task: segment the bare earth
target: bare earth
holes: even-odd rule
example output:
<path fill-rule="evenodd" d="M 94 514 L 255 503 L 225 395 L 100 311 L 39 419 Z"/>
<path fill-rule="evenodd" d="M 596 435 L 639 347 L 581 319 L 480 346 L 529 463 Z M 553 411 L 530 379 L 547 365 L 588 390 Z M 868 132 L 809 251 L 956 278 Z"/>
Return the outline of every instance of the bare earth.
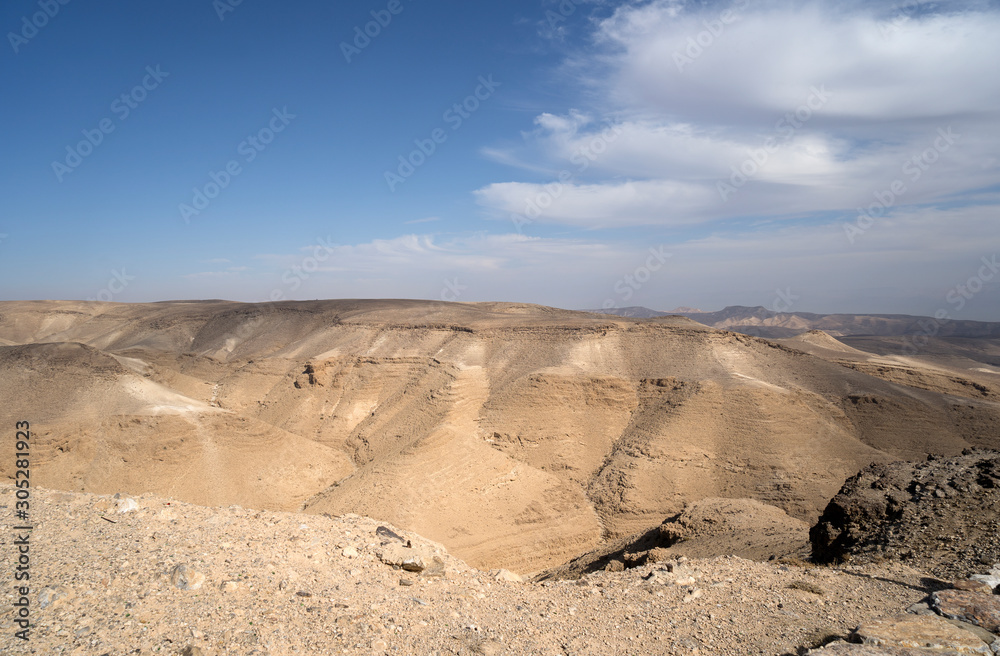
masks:
<path fill-rule="evenodd" d="M 358 516 L 329 517 L 228 507 L 214 509 L 151 496 L 135 498 L 60 492 L 32 489 L 31 640 L 17 640 L 9 613 L 0 618 L 0 653 L 79 656 L 175 654 L 285 656 L 296 654 L 535 654 L 555 656 L 593 654 L 795 654 L 799 646 L 816 644 L 828 635 L 843 636 L 867 619 L 894 615 L 925 596 L 928 587 L 920 574 L 897 563 L 836 568 L 757 562 L 730 557 L 683 561 L 669 560 L 617 573 L 593 573 L 578 581 L 521 583 L 508 573 L 478 571 L 445 554 L 440 547 L 395 527 Z M 381 561 L 387 529 L 412 542 L 412 549 L 440 555 L 440 562 L 418 573 L 390 567 Z M 11 512 L 14 488 L 2 485 L 0 512 Z M 11 586 L 4 586 L 0 603 L 11 609 L 16 600 Z M 5 531 L 0 549 L 7 553 L 13 536 Z"/>

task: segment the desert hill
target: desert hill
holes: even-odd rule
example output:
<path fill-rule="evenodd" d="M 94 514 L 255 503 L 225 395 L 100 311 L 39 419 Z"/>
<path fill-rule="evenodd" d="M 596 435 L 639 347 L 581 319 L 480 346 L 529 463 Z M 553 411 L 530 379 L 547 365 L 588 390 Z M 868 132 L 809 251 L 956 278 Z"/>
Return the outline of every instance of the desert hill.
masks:
<path fill-rule="evenodd" d="M 620 308 L 581 310 L 587 312 L 599 314 L 605 314 L 628 318 L 646 318 L 663 317 L 680 315 L 681 311 L 671 312 L 665 312 L 654 310 L 641 306 L 629 306 Z"/>
<path fill-rule="evenodd" d="M 965 320 L 951 320 L 939 322 L 929 317 L 892 314 L 823 314 L 791 311 L 780 312 L 761 307 L 729 306 L 720 311 L 708 312 L 684 308 L 663 312 L 639 306 L 593 310 L 588 312 L 647 319 L 681 315 L 708 326 L 768 338 L 787 338 L 812 330 L 821 330 L 837 337 L 857 336 L 892 337 L 922 335 L 932 332 L 935 337 L 950 338 L 1000 339 L 1000 323 Z"/>
<path fill-rule="evenodd" d="M 471 565 L 530 573 L 553 567 L 604 543 L 648 530 L 705 497 L 748 498 L 780 508 L 796 519 L 812 523 L 846 478 L 872 462 L 923 458 L 927 452 L 954 455 L 971 446 L 1000 447 L 1000 379 L 989 373 L 947 369 L 916 355 L 905 362 L 838 345 L 820 334 L 783 344 L 707 327 L 683 317 L 640 320 L 521 304 L 346 300 L 249 304 L 219 301 L 118 304 L 49 301 L 0 303 L 0 397 L 10 420 L 30 420 L 35 433 L 31 474 L 38 484 L 64 490 L 168 496 L 197 504 L 369 516 L 434 539 Z M 2 460 L 0 475 L 11 478 L 11 460 Z"/>

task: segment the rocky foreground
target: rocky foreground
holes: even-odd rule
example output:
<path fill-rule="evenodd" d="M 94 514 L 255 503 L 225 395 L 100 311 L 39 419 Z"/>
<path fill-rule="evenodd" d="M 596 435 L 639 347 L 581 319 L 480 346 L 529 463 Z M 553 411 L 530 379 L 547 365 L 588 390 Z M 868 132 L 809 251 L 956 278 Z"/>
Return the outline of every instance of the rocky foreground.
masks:
<path fill-rule="evenodd" d="M 839 643 L 825 647 L 825 654 L 989 653 L 1000 621 L 1000 596 L 989 594 L 988 584 L 962 582 L 957 590 L 895 561 L 823 568 L 798 562 L 755 562 L 733 557 L 664 560 L 617 572 L 596 572 L 575 580 L 529 583 L 506 571 L 477 571 L 446 554 L 440 546 L 386 524 L 356 516 L 334 517 L 195 506 L 157 497 L 100 496 L 33 489 L 31 499 L 29 641 L 17 639 L 13 614 L 5 611 L 0 622 L 0 653 L 90 656 L 181 654 L 186 656 L 330 654 L 796 654 L 838 638 L 867 639 L 868 645 Z M 12 572 L 18 535 L 7 527 L 0 545 L 5 571 Z M 14 487 L 0 486 L 0 513 L 14 518 Z M 8 611 L 19 601 L 11 580 L 0 601 Z M 950 647 L 950 651 L 906 651 L 906 642 Z M 938 613 L 963 619 L 956 626 Z"/>
<path fill-rule="evenodd" d="M 889 559 L 900 560 L 940 577 L 955 577 L 1000 561 L 1000 451 L 967 448 L 960 457 L 948 458 L 930 455 L 924 463 L 897 462 L 872 464 L 847 480 L 841 490 L 830 502 L 818 522 L 811 530 L 812 560 L 816 562 L 857 562 Z"/>

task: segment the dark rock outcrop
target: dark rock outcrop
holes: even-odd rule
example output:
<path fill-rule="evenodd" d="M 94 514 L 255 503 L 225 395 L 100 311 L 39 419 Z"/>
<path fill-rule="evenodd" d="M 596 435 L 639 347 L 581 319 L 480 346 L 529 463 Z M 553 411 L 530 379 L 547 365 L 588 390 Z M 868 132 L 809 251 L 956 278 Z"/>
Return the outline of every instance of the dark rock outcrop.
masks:
<path fill-rule="evenodd" d="M 1000 561 L 1000 452 L 967 448 L 961 456 L 952 458 L 930 457 L 923 463 L 898 462 L 887 464 L 873 464 L 846 481 L 839 493 L 832 499 L 810 533 L 813 560 L 820 563 L 841 562 L 866 562 L 887 558 L 898 559 L 942 577 L 963 577 Z"/>

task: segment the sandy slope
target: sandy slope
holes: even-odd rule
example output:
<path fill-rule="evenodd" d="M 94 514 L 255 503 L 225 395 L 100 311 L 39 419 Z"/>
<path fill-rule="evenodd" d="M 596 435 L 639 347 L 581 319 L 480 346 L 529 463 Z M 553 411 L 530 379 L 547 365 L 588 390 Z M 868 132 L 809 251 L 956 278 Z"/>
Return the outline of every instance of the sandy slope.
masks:
<path fill-rule="evenodd" d="M 844 347 L 818 335 L 785 345 L 706 328 L 681 317 L 642 321 L 515 304 L 451 304 L 415 301 L 324 301 L 259 305 L 206 301 L 135 305 L 64 302 L 0 303 L 0 337 L 19 346 L 0 346 L 0 398 L 9 420 L 28 419 L 36 432 L 32 472 L 40 484 L 62 489 L 159 494 L 199 503 L 324 513 L 359 512 L 426 535 L 477 567 L 503 566 L 527 573 L 554 566 L 601 543 L 652 528 L 693 501 L 707 497 L 755 498 L 811 523 L 847 477 L 869 462 L 922 457 L 927 452 L 954 454 L 971 445 L 1000 446 L 1000 377 L 983 372 L 963 376 L 917 357 L 904 364 L 920 375 L 887 375 L 879 367 L 903 365 Z M 10 477 L 10 458 L 1 459 L 0 474 Z"/>

